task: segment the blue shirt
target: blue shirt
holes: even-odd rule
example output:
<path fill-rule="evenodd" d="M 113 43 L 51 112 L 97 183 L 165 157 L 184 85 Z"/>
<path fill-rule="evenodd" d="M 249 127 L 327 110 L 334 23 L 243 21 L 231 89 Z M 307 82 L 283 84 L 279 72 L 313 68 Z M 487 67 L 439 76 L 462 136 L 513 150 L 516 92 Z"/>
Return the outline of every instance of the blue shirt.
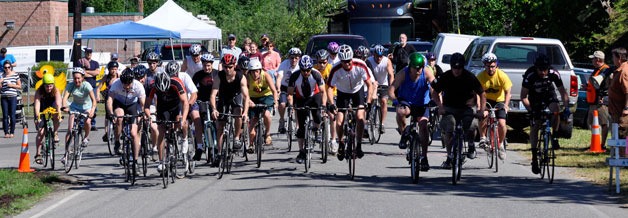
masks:
<path fill-rule="evenodd" d="M 428 104 L 431 99 L 430 96 L 429 84 L 426 78 L 424 68 L 422 73 L 416 81 L 413 81 L 409 74 L 409 69 L 406 67 L 404 71 L 405 75 L 404 81 L 402 83 L 399 87 L 398 90 L 399 95 L 398 96 L 399 100 L 408 102 L 412 106 L 424 106 Z"/>
<path fill-rule="evenodd" d="M 15 57 L 11 54 L 5 54 L 5 56 L 0 56 L 0 64 L 2 64 L 3 65 L 6 60 L 10 61 L 11 63 L 12 64 L 16 62 L 16 61 Z M 2 66 L 0 69 L 0 72 L 4 73 L 4 69 Z"/>

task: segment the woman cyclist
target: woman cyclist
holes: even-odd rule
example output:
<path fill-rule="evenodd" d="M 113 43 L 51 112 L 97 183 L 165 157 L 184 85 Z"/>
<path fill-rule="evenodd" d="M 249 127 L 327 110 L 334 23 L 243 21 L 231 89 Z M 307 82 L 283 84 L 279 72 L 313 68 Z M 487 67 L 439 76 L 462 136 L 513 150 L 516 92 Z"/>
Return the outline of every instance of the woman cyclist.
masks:
<path fill-rule="evenodd" d="M 61 111 L 60 107 L 61 103 L 61 96 L 59 90 L 55 87 L 54 80 L 54 76 L 51 74 L 45 74 L 43 77 L 43 84 L 36 90 L 34 98 L 34 120 L 37 131 L 36 149 L 35 162 L 38 164 L 42 164 L 41 150 L 44 134 L 44 130 L 45 120 L 40 120 L 39 117 L 41 112 L 49 108 L 54 108 L 57 112 Z M 59 141 L 57 134 L 60 122 L 60 114 L 53 118 L 54 130 L 54 139 L 55 143 Z"/>
<path fill-rule="evenodd" d="M 96 107 L 96 101 L 92 86 L 89 83 L 85 82 L 85 71 L 79 67 L 75 67 L 73 70 L 73 81 L 66 86 L 66 91 L 63 96 L 63 107 L 60 109 L 66 112 L 70 111 L 83 113 L 87 113 L 88 117 L 84 122 L 84 138 L 82 146 L 86 146 L 89 142 L 89 137 L 91 126 L 91 119 L 94 115 Z M 74 123 L 74 115 L 70 114 L 68 121 L 68 130 L 65 138 L 66 142 L 65 148 L 67 152 L 69 144 L 69 139 Z M 73 100 L 68 109 L 68 98 L 71 96 Z M 66 157 L 63 157 L 62 162 Z"/>

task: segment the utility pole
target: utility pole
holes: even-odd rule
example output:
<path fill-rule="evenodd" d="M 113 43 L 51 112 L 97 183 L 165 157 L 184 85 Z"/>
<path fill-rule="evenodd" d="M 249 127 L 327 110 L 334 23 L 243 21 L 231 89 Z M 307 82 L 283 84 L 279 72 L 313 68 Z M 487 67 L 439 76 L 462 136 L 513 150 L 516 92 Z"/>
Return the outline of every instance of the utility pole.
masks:
<path fill-rule="evenodd" d="M 73 33 L 75 32 L 81 31 L 82 23 L 82 18 L 81 20 L 82 14 L 82 6 L 81 1 L 83 0 L 72 0 L 74 1 L 73 22 Z M 74 41 L 72 53 L 72 60 L 75 67 L 79 65 L 79 60 L 81 57 L 81 39 L 75 39 Z"/>

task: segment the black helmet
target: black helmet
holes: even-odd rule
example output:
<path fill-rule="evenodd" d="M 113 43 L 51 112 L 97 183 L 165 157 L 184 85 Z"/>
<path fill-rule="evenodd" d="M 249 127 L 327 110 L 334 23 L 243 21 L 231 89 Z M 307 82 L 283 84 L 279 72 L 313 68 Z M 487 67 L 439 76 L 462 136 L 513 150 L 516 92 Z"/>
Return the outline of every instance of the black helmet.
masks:
<path fill-rule="evenodd" d="M 146 75 L 146 70 L 147 70 L 143 65 L 139 65 L 133 69 L 134 76 L 136 80 L 140 80 L 142 78 Z"/>
<path fill-rule="evenodd" d="M 129 68 L 126 68 L 122 73 L 120 77 L 120 81 L 124 84 L 128 84 L 132 83 L 135 77 L 133 70 Z"/>
<path fill-rule="evenodd" d="M 451 56 L 450 60 L 450 64 L 451 68 L 461 69 L 464 68 L 465 62 L 465 57 L 460 53 L 455 53 Z"/>
<path fill-rule="evenodd" d="M 110 69 L 114 67 L 119 68 L 119 63 L 115 61 L 112 61 L 107 64 L 107 69 Z"/>
<path fill-rule="evenodd" d="M 534 63 L 534 67 L 535 66 L 539 68 L 546 69 L 550 67 L 550 61 L 548 57 L 544 54 L 539 54 L 536 58 Z"/>
<path fill-rule="evenodd" d="M 238 65 L 239 69 L 240 69 L 244 70 L 248 68 L 248 66 L 250 59 L 246 56 L 241 56 L 238 60 Z"/>

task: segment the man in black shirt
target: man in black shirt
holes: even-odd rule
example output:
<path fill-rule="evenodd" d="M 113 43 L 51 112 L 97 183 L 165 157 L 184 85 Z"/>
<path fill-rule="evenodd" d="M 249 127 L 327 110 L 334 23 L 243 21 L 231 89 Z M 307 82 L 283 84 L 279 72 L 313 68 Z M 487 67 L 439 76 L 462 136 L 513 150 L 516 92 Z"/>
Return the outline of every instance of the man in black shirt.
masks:
<path fill-rule="evenodd" d="M 459 53 L 454 53 L 451 57 L 451 70 L 446 71 L 443 75 L 432 82 L 433 91 L 432 95 L 432 99 L 439 108 L 439 113 L 443 115 L 440 126 L 445 133 L 443 141 L 447 147 L 448 156 L 442 167 L 447 168 L 451 167 L 451 139 L 458 119 L 462 121 L 462 127 L 466 133 L 465 137 L 468 143 L 467 157 L 473 159 L 476 155 L 474 143 L 474 135 L 478 125 L 478 120 L 474 117 L 482 117 L 484 113 L 486 101 L 486 97 L 483 89 L 479 81 L 474 74 L 464 69 L 465 59 L 463 55 Z M 480 96 L 480 110 L 477 110 L 477 96 Z M 440 101 L 439 95 L 443 91 L 442 102 Z"/>
<path fill-rule="evenodd" d="M 388 57 L 392 60 L 395 67 L 395 72 L 397 72 L 403 69 L 408 65 L 409 59 L 409 55 L 417 51 L 415 49 L 412 45 L 407 44 L 407 38 L 406 34 L 402 33 L 399 38 L 399 44 L 396 45 L 393 50 L 392 57 Z"/>

